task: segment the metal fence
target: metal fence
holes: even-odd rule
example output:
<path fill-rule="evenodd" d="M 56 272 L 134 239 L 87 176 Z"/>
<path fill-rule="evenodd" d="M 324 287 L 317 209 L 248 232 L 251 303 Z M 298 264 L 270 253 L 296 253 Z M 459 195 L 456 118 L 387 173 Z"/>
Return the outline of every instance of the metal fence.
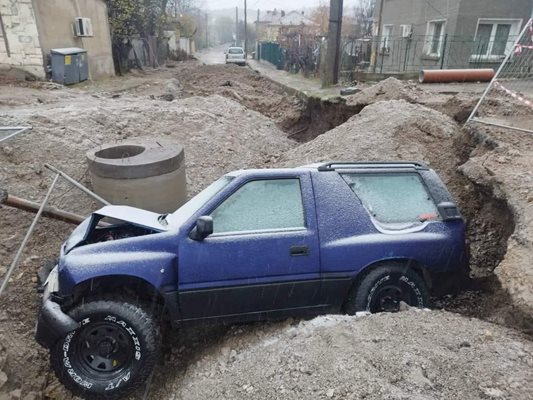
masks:
<path fill-rule="evenodd" d="M 384 73 L 396 73 L 417 72 L 424 69 L 469 68 L 497 68 L 511 49 L 517 37 L 509 36 L 504 40 L 480 40 L 473 37 L 457 36 L 446 34 L 438 38 L 429 36 L 389 37 L 380 39 L 347 41 L 344 47 L 342 70 L 365 70 L 370 68 L 371 72 Z M 374 61 L 370 48 L 374 49 Z"/>
<path fill-rule="evenodd" d="M 128 72 L 133 68 L 143 69 L 145 67 L 151 67 L 155 68 L 164 65 L 169 55 L 168 46 L 168 38 L 160 37 L 162 38 L 152 36 L 147 38 L 137 37 L 129 37 L 125 39 L 112 40 L 112 49 L 116 72 L 120 75 Z"/>
<path fill-rule="evenodd" d="M 501 64 L 493 79 L 489 84 L 469 117 L 468 122 L 474 122 L 533 133 L 533 19 L 530 19 L 513 45 L 510 51 Z"/>

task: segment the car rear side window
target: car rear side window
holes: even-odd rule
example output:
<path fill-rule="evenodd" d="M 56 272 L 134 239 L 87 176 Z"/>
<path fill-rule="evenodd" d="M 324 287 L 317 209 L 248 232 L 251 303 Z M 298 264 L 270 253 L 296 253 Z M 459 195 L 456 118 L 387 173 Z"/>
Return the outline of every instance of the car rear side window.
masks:
<path fill-rule="evenodd" d="M 301 228 L 305 227 L 303 206 L 299 179 L 289 179 L 259 180 L 249 182 L 241 187 L 221 204 L 211 215 L 214 223 L 214 233 L 255 231 L 266 230 L 278 230 L 292 228 Z"/>
<path fill-rule="evenodd" d="M 407 173 L 401 174 L 397 173 L 388 175 L 382 174 L 343 174 L 343 177 L 372 216 L 379 222 L 387 224 L 400 224 L 420 222 L 439 218 L 435 204 L 418 174 L 414 173 Z"/>

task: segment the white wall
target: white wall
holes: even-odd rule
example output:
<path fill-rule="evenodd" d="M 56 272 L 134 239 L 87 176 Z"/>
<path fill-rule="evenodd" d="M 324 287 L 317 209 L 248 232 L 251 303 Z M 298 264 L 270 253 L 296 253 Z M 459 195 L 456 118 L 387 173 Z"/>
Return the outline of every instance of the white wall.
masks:
<path fill-rule="evenodd" d="M 22 69 L 40 78 L 45 78 L 43 58 L 37 27 L 31 0 L 0 0 L 0 13 L 6 33 L 4 38 L 0 29 L 0 69 L 8 69 L 14 67 Z"/>

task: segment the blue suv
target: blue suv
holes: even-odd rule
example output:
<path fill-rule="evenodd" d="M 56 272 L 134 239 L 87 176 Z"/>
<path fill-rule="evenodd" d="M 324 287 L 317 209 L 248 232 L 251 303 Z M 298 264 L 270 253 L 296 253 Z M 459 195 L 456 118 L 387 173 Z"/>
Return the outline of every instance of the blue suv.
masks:
<path fill-rule="evenodd" d="M 150 374 L 158 357 L 161 321 L 166 320 L 176 327 L 190 323 L 211 321 L 236 322 L 343 311 L 347 313 L 397 311 L 402 302 L 415 307 L 428 307 L 430 289 L 442 288 L 446 278 L 468 270 L 468 256 L 464 221 L 448 190 L 433 170 L 418 162 L 338 162 L 287 169 L 245 170 L 229 173 L 212 184 L 172 214 L 162 215 L 126 206 L 107 206 L 94 213 L 74 230 L 61 249 L 58 264 L 48 273 L 44 287 L 43 303 L 36 328 L 36 341 L 50 349 L 52 366 L 62 383 L 77 395 L 97 399 L 115 399 L 141 385 Z"/>

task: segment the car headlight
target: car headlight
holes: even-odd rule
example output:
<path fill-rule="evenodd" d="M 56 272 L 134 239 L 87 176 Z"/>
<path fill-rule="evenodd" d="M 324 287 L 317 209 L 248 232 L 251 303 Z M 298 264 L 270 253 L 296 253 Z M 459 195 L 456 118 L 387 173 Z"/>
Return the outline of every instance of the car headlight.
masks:
<path fill-rule="evenodd" d="M 51 271 L 46 280 L 44 284 L 44 287 L 45 293 L 51 294 L 50 293 L 58 292 L 59 290 L 58 266 L 56 265 Z"/>

